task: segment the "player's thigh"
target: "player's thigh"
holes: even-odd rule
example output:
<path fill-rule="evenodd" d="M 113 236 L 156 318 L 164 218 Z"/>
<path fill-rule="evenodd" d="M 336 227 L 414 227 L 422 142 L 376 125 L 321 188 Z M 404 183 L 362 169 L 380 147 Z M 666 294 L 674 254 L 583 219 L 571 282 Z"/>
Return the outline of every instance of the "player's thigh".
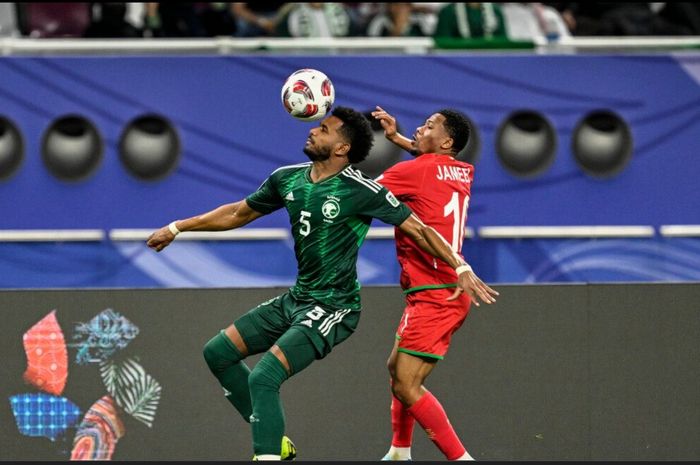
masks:
<path fill-rule="evenodd" d="M 344 309 L 334 309 L 324 308 L 316 304 L 309 304 L 305 306 L 300 305 L 292 316 L 292 327 L 306 335 L 316 351 L 316 358 L 323 358 L 329 354 L 333 348 L 351 336 L 359 323 L 360 310 Z"/>
<path fill-rule="evenodd" d="M 291 375 L 298 373 L 310 365 L 314 360 L 321 359 L 327 356 L 333 348 L 348 338 L 354 331 L 359 321 L 359 311 L 343 310 L 323 310 L 319 305 L 310 305 L 307 309 L 302 306 L 297 307 L 292 326 L 274 343 L 284 353 Z"/>
<path fill-rule="evenodd" d="M 285 355 L 291 374 L 297 373 L 305 368 L 315 360 L 324 358 L 331 352 L 333 348 L 348 338 L 354 331 L 359 321 L 360 310 L 342 309 L 325 309 L 316 303 L 310 302 L 298 302 L 290 315 L 291 321 L 291 326 L 275 343 Z"/>
<path fill-rule="evenodd" d="M 455 301 L 449 302 L 445 300 L 451 293 L 451 289 L 437 289 L 435 290 L 423 291 L 407 297 L 407 306 L 397 331 L 399 342 L 398 351 L 418 357 L 439 359 L 443 359 L 448 350 L 452 335 L 463 323 L 468 313 L 468 302 L 461 298 Z"/>
<path fill-rule="evenodd" d="M 249 354 L 257 354 L 268 350 L 286 332 L 290 325 L 290 321 L 285 312 L 285 307 L 291 305 L 287 294 L 283 294 L 260 304 L 235 320 L 233 324 L 236 328 L 247 348 Z"/>
<path fill-rule="evenodd" d="M 427 357 L 423 357 L 403 352 L 398 352 L 396 357 L 395 370 L 393 379 L 403 384 L 420 387 L 437 364 L 438 359 Z"/>
<path fill-rule="evenodd" d="M 311 364 L 315 360 L 319 358 L 316 348 L 305 332 L 293 326 L 279 338 L 275 344 L 285 356 L 290 376 L 300 372 Z"/>

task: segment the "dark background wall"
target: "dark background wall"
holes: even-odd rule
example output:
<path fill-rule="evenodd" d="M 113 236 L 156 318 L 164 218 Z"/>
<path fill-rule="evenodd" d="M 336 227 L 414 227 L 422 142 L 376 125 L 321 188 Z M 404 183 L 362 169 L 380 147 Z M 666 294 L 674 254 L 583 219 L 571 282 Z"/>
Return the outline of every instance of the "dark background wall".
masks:
<path fill-rule="evenodd" d="M 476 459 L 497 460 L 699 460 L 700 455 L 700 284 L 614 284 L 602 285 L 497 286 L 502 295 L 496 305 L 473 307 L 464 327 L 455 335 L 452 348 L 426 383 L 443 404 L 466 447 Z M 122 413 L 126 429 L 113 458 L 119 460 L 250 460 L 250 429 L 231 408 L 201 357 L 201 347 L 210 337 L 250 307 L 283 291 L 279 288 L 243 290 L 211 289 L 1 291 L 0 296 L 0 355 L 0 460 L 62 459 L 70 448 L 72 435 L 52 443 L 47 439 L 19 435 L 8 400 L 9 396 L 37 390 L 21 381 L 26 366 L 21 335 L 53 309 L 68 343 L 74 327 L 110 307 L 140 327 L 140 333 L 124 351 L 138 357 L 145 370 L 162 384 L 162 397 L 151 429 Z M 300 449 L 300 460 L 378 460 L 390 442 L 389 395 L 385 363 L 404 301 L 398 288 L 364 288 L 364 311 L 358 332 L 329 355 L 283 385 L 282 394 L 287 416 L 287 432 Z M 75 348 L 69 346 L 69 376 L 64 395 L 84 410 L 105 393 L 96 366 L 75 364 Z M 421 430 L 416 430 L 413 456 L 417 460 L 443 459 Z"/>

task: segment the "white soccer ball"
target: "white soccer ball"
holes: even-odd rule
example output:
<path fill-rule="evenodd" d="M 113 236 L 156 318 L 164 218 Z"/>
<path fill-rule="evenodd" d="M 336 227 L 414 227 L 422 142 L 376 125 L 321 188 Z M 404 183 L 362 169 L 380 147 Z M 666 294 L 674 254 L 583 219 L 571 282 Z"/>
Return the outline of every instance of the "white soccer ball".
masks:
<path fill-rule="evenodd" d="M 287 79 L 281 90 L 281 100 L 286 111 L 293 117 L 302 121 L 315 121 L 324 118 L 331 108 L 334 102 L 335 92 L 332 82 L 323 72 L 313 69 L 305 68 L 292 73 Z"/>

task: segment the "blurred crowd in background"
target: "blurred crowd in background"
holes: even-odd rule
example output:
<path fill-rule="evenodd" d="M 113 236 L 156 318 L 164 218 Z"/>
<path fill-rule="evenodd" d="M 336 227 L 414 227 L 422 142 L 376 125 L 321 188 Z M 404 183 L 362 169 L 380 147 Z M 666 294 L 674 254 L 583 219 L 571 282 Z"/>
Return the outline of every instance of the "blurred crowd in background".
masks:
<path fill-rule="evenodd" d="M 700 4 L 687 2 L 644 3 L 639 2 L 453 3 L 292 3 L 266 1 L 247 3 L 199 3 L 177 2 L 135 3 L 0 3 L 0 37 L 63 38 L 170 38 L 231 36 L 236 37 L 437 37 L 495 39 L 532 41 L 541 40 L 553 41 L 572 36 L 677 36 L 700 35 Z"/>

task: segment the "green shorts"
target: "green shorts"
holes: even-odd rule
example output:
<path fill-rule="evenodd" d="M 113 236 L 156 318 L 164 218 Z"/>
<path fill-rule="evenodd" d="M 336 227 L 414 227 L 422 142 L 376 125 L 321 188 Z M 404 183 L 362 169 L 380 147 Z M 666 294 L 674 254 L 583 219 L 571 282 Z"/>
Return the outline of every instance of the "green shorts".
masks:
<path fill-rule="evenodd" d="M 308 352 L 309 344 L 314 349 L 316 359 L 321 359 L 328 355 L 334 347 L 349 337 L 357 327 L 360 316 L 360 309 L 334 309 L 322 308 L 317 302 L 299 301 L 288 292 L 262 303 L 234 321 L 234 323 L 247 347 L 250 354 L 264 352 L 274 345 L 278 345 L 287 358 L 293 373 L 300 371 L 306 365 L 294 355 L 298 351 L 303 359 L 303 352 Z"/>

